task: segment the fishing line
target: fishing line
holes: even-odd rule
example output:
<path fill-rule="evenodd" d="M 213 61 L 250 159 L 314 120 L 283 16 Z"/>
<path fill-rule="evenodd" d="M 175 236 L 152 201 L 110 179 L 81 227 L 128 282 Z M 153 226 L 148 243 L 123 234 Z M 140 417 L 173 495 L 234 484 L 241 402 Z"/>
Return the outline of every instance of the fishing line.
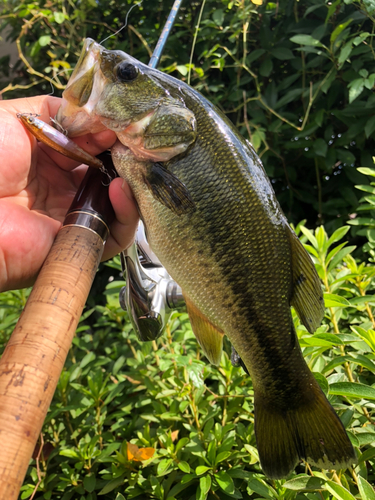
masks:
<path fill-rule="evenodd" d="M 75 69 L 73 68 L 64 68 L 64 69 L 52 77 L 49 81 L 49 82 L 51 86 L 52 91 L 48 94 L 46 95 L 51 96 L 53 96 L 55 91 L 55 88 L 52 82 L 53 82 L 53 80 L 63 73 L 72 71 Z"/>
<path fill-rule="evenodd" d="M 201 7 L 197 24 L 193 40 L 190 57 L 189 64 L 189 68 L 187 82 L 190 86 L 191 72 L 193 56 L 197 39 L 200 27 L 200 25 L 203 13 L 205 6 L 206 0 L 203 0 Z"/>
<path fill-rule="evenodd" d="M 120 29 L 113 34 L 110 35 L 100 42 L 99 45 L 101 45 L 107 40 L 110 38 L 115 36 L 125 28 L 127 28 L 126 27 L 128 23 L 128 19 L 129 15 L 134 8 L 140 6 L 143 2 L 143 0 L 141 0 L 141 1 L 133 5 L 126 14 L 125 23 Z"/>

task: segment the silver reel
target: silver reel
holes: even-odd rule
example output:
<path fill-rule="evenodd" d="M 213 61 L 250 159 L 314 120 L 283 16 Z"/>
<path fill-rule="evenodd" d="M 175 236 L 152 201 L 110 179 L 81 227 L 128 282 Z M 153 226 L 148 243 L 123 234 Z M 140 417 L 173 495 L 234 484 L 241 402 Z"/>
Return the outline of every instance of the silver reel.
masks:
<path fill-rule="evenodd" d="M 143 223 L 139 222 L 135 243 L 128 249 L 121 253 L 121 259 L 123 274 L 127 284 L 121 289 L 119 298 L 121 307 L 128 312 L 134 329 L 138 337 L 142 341 L 156 340 L 164 332 L 166 313 L 175 308 L 184 305 L 184 301 L 181 289 L 177 283 L 172 279 L 151 249 L 147 241 Z"/>

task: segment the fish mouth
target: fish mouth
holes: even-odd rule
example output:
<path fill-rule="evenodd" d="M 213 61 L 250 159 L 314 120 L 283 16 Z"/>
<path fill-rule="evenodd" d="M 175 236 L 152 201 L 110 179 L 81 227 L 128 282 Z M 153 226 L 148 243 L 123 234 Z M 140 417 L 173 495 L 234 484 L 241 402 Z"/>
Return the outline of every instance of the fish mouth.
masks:
<path fill-rule="evenodd" d="M 62 94 L 63 100 L 55 118 L 58 123 L 66 132 L 71 137 L 82 135 L 88 133 L 94 133 L 99 132 L 108 128 L 101 122 L 101 117 L 95 114 L 95 109 L 105 88 L 108 83 L 108 79 L 101 70 L 101 59 L 105 50 L 101 45 L 88 37 L 84 42 L 80 57 L 71 76 L 67 87 Z M 117 126 L 127 126 L 127 122 Z"/>
<path fill-rule="evenodd" d="M 99 132 L 108 129 L 114 131 L 122 144 L 130 148 L 137 159 L 149 161 L 167 161 L 173 157 L 183 153 L 196 139 L 196 122 L 193 112 L 187 108 L 180 96 L 174 98 L 168 90 L 159 83 L 148 67 L 122 51 L 108 50 L 91 39 L 86 39 L 79 59 L 63 95 L 62 103 L 57 113 L 55 120 L 70 137 Z"/>

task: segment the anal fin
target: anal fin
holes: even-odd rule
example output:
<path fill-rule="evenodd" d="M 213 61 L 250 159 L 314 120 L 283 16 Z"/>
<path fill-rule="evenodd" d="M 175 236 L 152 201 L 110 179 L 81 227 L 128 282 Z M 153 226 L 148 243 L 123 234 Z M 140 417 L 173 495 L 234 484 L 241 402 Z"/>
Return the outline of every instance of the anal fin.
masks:
<path fill-rule="evenodd" d="M 185 300 L 189 317 L 193 331 L 208 360 L 215 365 L 219 365 L 220 363 L 223 345 L 223 339 L 224 333 L 214 325 L 185 297 Z"/>
<path fill-rule="evenodd" d="M 319 326 L 324 315 L 324 303 L 321 283 L 312 260 L 295 233 L 288 226 L 287 230 L 289 235 L 291 247 L 292 265 L 293 292 L 291 300 L 291 304 L 295 309 L 302 323 L 310 333 L 314 333 Z"/>

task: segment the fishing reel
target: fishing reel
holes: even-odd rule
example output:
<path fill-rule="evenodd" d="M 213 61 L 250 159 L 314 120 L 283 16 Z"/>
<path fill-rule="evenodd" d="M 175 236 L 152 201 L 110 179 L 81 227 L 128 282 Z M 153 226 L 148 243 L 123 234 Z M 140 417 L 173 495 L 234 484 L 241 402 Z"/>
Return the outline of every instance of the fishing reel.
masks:
<path fill-rule="evenodd" d="M 127 310 L 135 332 L 141 341 L 149 341 L 157 339 L 164 332 L 166 313 L 185 304 L 180 287 L 170 276 L 150 247 L 147 241 L 143 223 L 140 222 L 137 230 L 135 243 L 128 249 L 121 253 L 121 261 L 123 276 L 127 284 L 121 289 L 119 299 L 122 309 Z"/>
<path fill-rule="evenodd" d="M 119 296 L 120 307 L 128 312 L 134 330 L 140 341 L 153 341 L 162 335 L 165 328 L 166 314 L 173 309 L 180 307 L 185 304 L 181 289 L 168 273 L 150 247 L 147 240 L 143 223 L 139 221 L 135 242 L 131 247 L 120 254 L 123 276 L 127 284 L 121 288 Z M 232 366 L 241 366 L 248 373 L 247 368 L 232 345 L 231 360 Z"/>

